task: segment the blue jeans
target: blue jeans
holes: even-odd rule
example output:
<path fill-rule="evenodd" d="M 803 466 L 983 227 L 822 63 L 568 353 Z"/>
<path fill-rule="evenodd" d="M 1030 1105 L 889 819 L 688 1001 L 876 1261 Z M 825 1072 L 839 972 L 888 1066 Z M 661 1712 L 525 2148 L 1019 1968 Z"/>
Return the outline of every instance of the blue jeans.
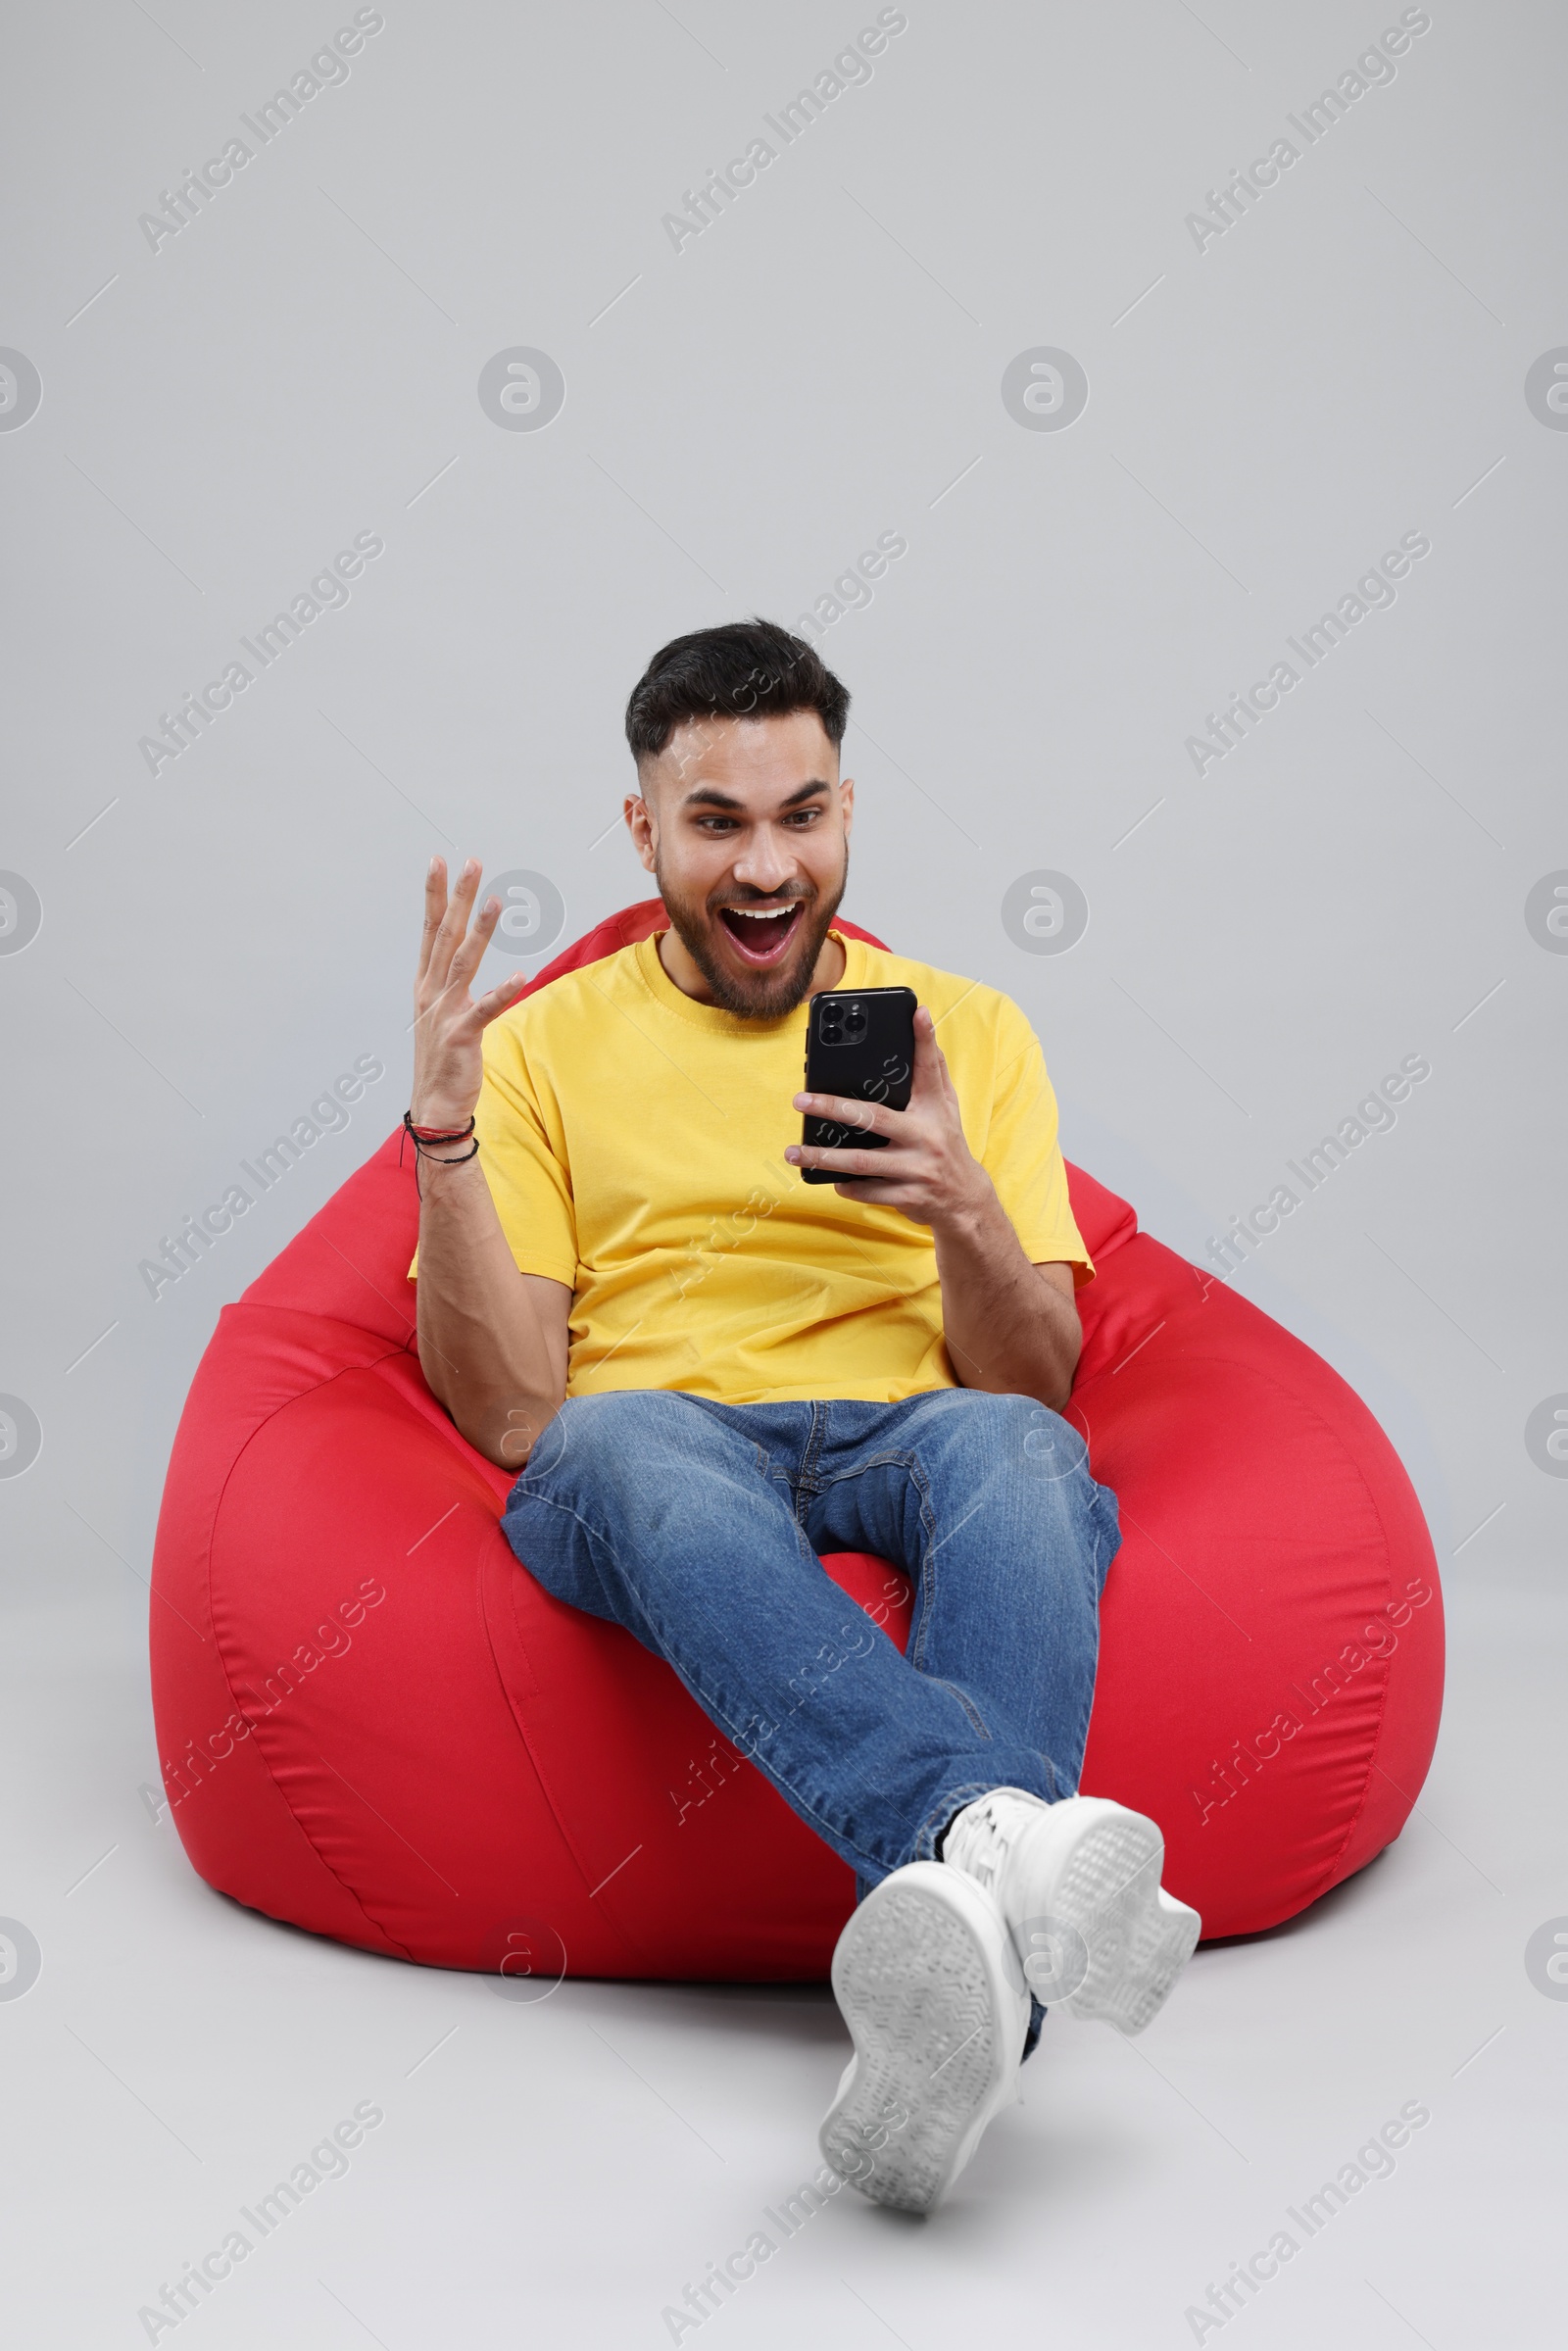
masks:
<path fill-rule="evenodd" d="M 862 1893 L 905 1862 L 929 1857 L 957 1810 L 1001 1784 L 1054 1801 L 1077 1789 L 1097 1671 L 1100 1592 L 1120 1541 L 1115 1497 L 1090 1475 L 1084 1439 L 1058 1414 L 1023 1396 L 942 1388 L 891 1405 L 849 1400 L 728 1405 L 679 1392 L 647 1389 L 569 1398 L 542 1435 L 508 1499 L 503 1530 L 521 1563 L 556 1597 L 621 1626 L 671 1666 L 704 1712 L 857 1875 Z M 904 1654 L 825 1574 L 818 1552 L 870 1550 L 900 1567 L 914 1584 L 912 1629 Z"/>

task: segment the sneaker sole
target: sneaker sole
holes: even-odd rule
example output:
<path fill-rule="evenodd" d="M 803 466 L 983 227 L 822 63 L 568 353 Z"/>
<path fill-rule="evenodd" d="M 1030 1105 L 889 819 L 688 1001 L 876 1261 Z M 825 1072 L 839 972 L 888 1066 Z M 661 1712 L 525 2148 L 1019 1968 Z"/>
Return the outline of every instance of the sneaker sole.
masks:
<path fill-rule="evenodd" d="M 967 2159 L 988 2122 L 1010 2098 L 1021 2046 L 1011 2048 L 1007 1999 L 969 1907 L 967 1886 L 957 1893 L 943 1864 L 913 1864 L 874 1889 L 854 1914 L 839 1941 L 832 1967 L 832 1986 L 857 2051 L 818 2138 L 830 2166 L 872 2201 L 914 2213 L 931 2210 Z"/>
<path fill-rule="evenodd" d="M 1137 1814 L 1121 1813 L 1089 1826 L 1071 1851 L 1053 1898 L 1052 1910 L 1083 1935 L 1089 1963 L 1082 1984 L 1058 2004 L 1076 2019 L 1107 2022 L 1128 2036 L 1143 2031 L 1162 2006 L 1198 1941 L 1201 1924 L 1199 1914 L 1164 1892 L 1159 1884 L 1164 1854 L 1163 1837 L 1153 1823 Z"/>

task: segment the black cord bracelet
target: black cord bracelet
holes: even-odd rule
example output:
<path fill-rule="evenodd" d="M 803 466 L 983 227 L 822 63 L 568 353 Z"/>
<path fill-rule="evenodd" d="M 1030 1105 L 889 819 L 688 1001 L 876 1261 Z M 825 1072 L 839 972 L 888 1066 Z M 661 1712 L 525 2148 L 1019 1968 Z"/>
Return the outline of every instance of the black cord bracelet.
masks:
<path fill-rule="evenodd" d="M 435 1144 L 465 1141 L 475 1134 L 476 1117 L 473 1113 L 461 1130 L 436 1130 L 415 1126 L 411 1109 L 404 1113 L 402 1124 L 417 1149 L 423 1143 Z"/>
<path fill-rule="evenodd" d="M 476 1121 L 472 1113 L 464 1129 L 452 1131 L 422 1130 L 416 1127 L 410 1110 L 405 1112 L 402 1124 L 408 1139 L 412 1140 L 416 1152 L 416 1185 L 418 1190 L 418 1164 L 421 1159 L 447 1165 L 466 1164 L 477 1155 L 480 1146 L 475 1130 Z M 434 1147 L 466 1141 L 471 1140 L 469 1150 L 449 1156 Z M 403 1145 L 400 1137 L 399 1162 L 401 1167 Z"/>
<path fill-rule="evenodd" d="M 476 1136 L 467 1151 L 448 1156 L 427 1148 L 416 1139 L 416 1158 L 447 1165 L 465 1164 L 476 1156 L 479 1151 L 479 1142 Z"/>

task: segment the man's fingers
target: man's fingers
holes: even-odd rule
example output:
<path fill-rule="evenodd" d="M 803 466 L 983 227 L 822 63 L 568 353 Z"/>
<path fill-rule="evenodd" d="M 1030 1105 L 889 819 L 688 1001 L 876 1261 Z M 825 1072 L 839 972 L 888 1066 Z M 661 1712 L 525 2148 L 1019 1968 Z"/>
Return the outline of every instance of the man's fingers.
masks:
<path fill-rule="evenodd" d="M 957 1098 L 944 1054 L 936 1039 L 936 1022 L 928 1007 L 918 1006 L 914 1018 L 915 1054 L 911 1102 L 923 1096 L 942 1100 L 947 1105 L 956 1105 Z"/>
<path fill-rule="evenodd" d="M 915 1053 L 914 1058 L 913 1088 L 916 1093 L 928 1090 L 948 1094 L 952 1092 L 945 1057 L 937 1041 L 935 1020 L 928 1007 L 919 1006 L 914 1017 Z"/>
<path fill-rule="evenodd" d="M 453 949 L 466 932 L 470 907 L 478 888 L 482 870 L 478 860 L 471 857 L 466 860 L 453 886 L 440 929 L 441 936 Z"/>
<path fill-rule="evenodd" d="M 434 989 L 440 993 L 449 985 L 453 958 L 466 932 L 469 911 L 478 889 L 482 870 L 478 860 L 469 857 L 465 863 L 454 887 L 433 940 L 424 975 Z"/>
<path fill-rule="evenodd" d="M 939 1087 L 943 1058 L 936 1042 L 934 1018 L 927 1006 L 917 1006 L 913 1019 L 914 1052 L 913 1089 L 917 1093 L 928 1087 Z"/>
<path fill-rule="evenodd" d="M 449 899 L 445 890 L 443 877 L 442 900 L 433 931 L 428 934 L 422 955 L 420 980 L 431 994 L 438 994 L 444 991 L 452 955 L 463 933 L 464 923 L 456 891 Z M 427 900 L 427 924 L 429 916 Z"/>
<path fill-rule="evenodd" d="M 426 975 L 436 936 L 447 908 L 446 870 L 444 859 L 437 856 L 431 859 L 426 876 L 424 890 L 424 920 L 419 952 L 416 978 L 422 982 Z"/>
<path fill-rule="evenodd" d="M 803 1094 L 795 1098 L 794 1106 L 808 1115 L 826 1119 L 860 1132 L 884 1134 L 891 1137 L 899 1132 L 898 1122 L 905 1114 L 890 1111 L 886 1106 L 857 1099 Z"/>
<path fill-rule="evenodd" d="M 814 1167 L 833 1174 L 872 1175 L 895 1181 L 910 1172 L 903 1164 L 903 1157 L 894 1146 L 884 1150 L 859 1150 L 842 1147 L 808 1146 L 790 1146 L 786 1157 L 800 1167 Z"/>
<path fill-rule="evenodd" d="M 528 983 L 526 974 L 514 973 L 507 980 L 474 1000 L 472 1008 L 481 1027 L 489 1024 L 515 1002 Z"/>
<path fill-rule="evenodd" d="M 466 932 L 468 920 L 480 884 L 482 869 L 479 859 L 467 858 L 453 889 L 445 925 L 451 929 L 455 939 L 460 941 Z"/>
<path fill-rule="evenodd" d="M 836 1183 L 834 1189 L 837 1197 L 863 1201 L 869 1204 L 886 1205 L 900 1209 L 912 1216 L 912 1221 L 925 1221 L 912 1213 L 911 1205 L 906 1199 L 902 1188 L 894 1185 L 865 1182 Z"/>
<path fill-rule="evenodd" d="M 500 900 L 492 897 L 482 906 L 472 926 L 454 954 L 448 972 L 448 986 L 466 985 L 477 968 L 488 947 L 503 909 Z"/>

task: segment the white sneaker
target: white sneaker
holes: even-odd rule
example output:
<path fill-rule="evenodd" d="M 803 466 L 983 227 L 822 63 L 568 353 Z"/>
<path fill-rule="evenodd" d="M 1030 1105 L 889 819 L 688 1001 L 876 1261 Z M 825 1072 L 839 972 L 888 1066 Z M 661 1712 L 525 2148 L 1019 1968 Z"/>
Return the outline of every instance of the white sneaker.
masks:
<path fill-rule="evenodd" d="M 1017 2075 L 1031 2009 L 1011 1938 L 994 1902 L 973 1878 L 941 1863 L 918 1861 L 893 1872 L 858 1905 L 840 1936 L 832 1964 L 832 1987 L 857 2048 L 818 2136 L 827 2163 L 871 2201 L 923 2213 L 936 2204 L 972 2155 L 988 2123 L 1017 2096 Z"/>
<path fill-rule="evenodd" d="M 1157 2013 L 1200 1938 L 1200 1915 L 1162 1890 L 1163 1838 L 1155 1823 L 1106 1798 L 1077 1796 L 1049 1804 L 1025 1791 L 1004 1787 L 964 1808 L 946 1833 L 943 1864 L 976 1881 L 995 1900 L 1008 1929 L 1026 1981 L 1041 2002 L 1082 2019 L 1102 2019 L 1128 2035 L 1142 2032 Z"/>

